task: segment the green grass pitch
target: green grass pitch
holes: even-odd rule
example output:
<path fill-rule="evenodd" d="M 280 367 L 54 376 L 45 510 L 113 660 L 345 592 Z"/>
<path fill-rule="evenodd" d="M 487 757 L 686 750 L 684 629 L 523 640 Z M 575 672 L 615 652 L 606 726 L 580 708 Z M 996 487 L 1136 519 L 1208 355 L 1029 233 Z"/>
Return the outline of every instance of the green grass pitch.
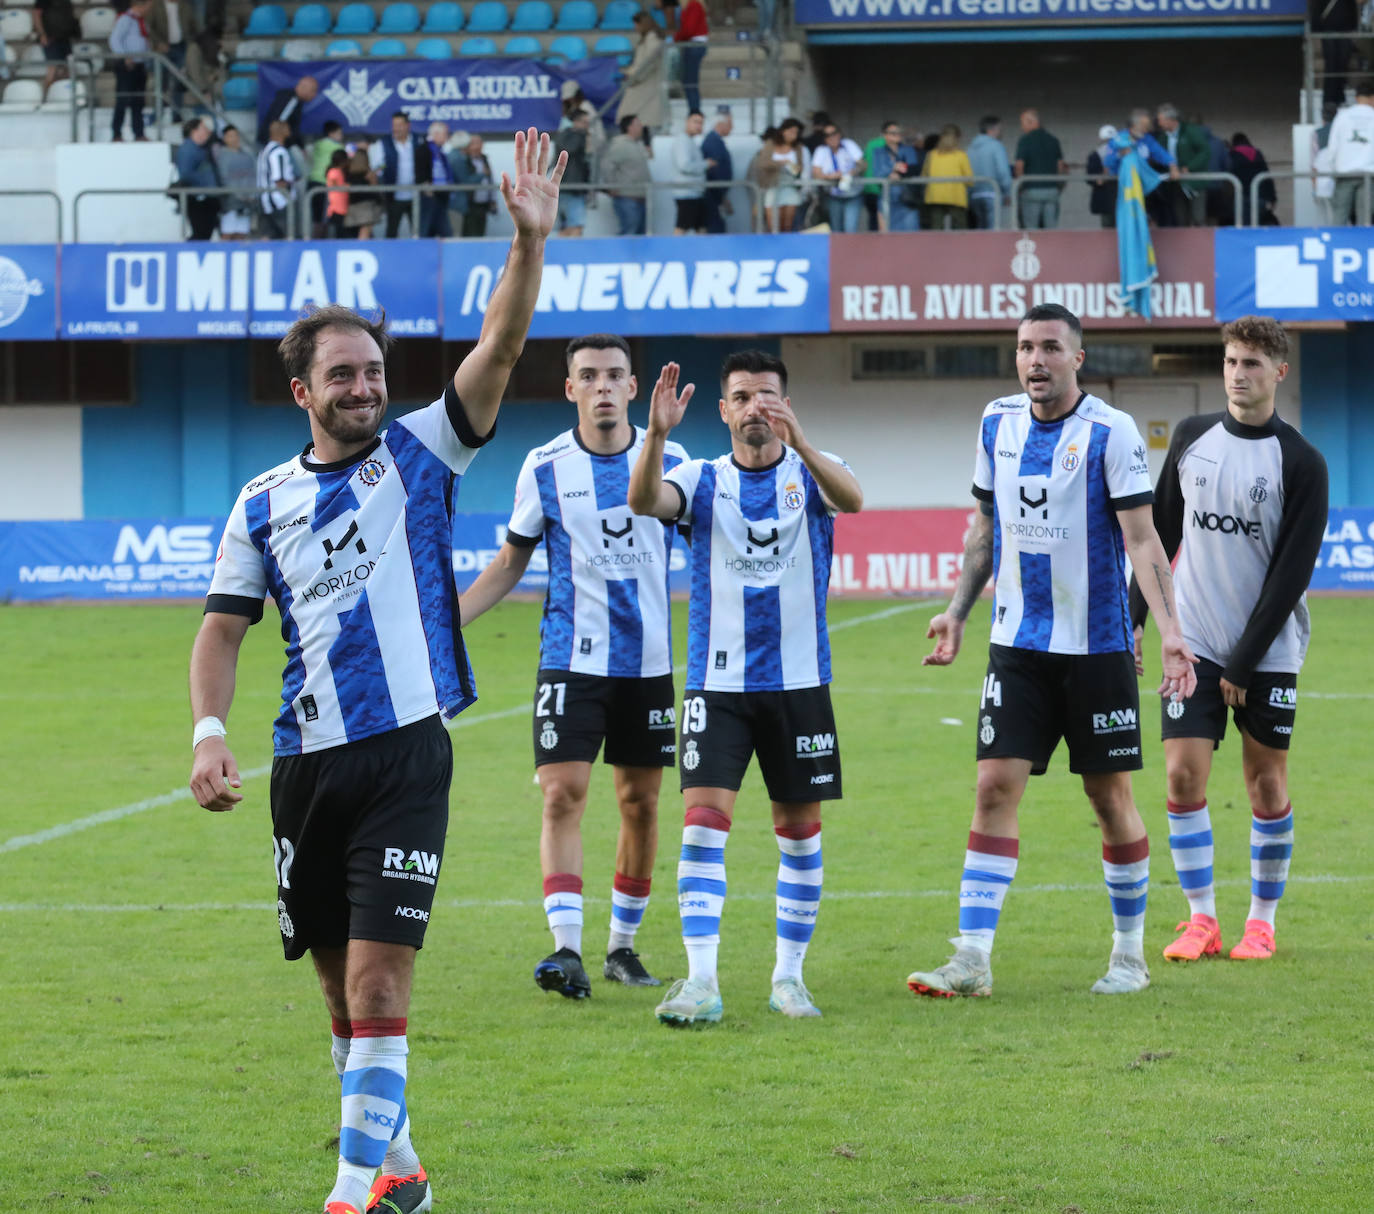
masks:
<path fill-rule="evenodd" d="M 409 1105 L 439 1211 L 840 1212 L 960 1207 L 1020 1211 L 1367 1211 L 1374 1208 L 1374 969 L 1370 602 L 1318 599 L 1294 742 L 1295 857 L 1272 962 L 1170 966 L 1157 956 L 1186 910 L 1169 861 L 1152 682 L 1142 684 L 1148 765 L 1135 784 L 1155 855 L 1146 939 L 1155 983 L 1141 996 L 1102 999 L 1087 992 L 1106 965 L 1110 927 L 1094 819 L 1061 754 L 1022 805 L 1022 859 L 994 951 L 995 993 L 986 1001 L 917 1001 L 903 979 L 946 958 L 974 781 L 973 731 L 987 610 L 974 615 L 965 652 L 950 670 L 920 668 L 931 604 L 833 603 L 834 697 L 845 767 L 845 799 L 825 811 L 825 894 L 806 975 L 825 1018 L 794 1023 L 767 1012 L 777 858 L 762 787 L 751 769 L 729 846 L 721 970 L 726 1019 L 710 1031 L 671 1032 L 654 1021 L 655 992 L 608 987 L 593 963 L 593 999 L 578 1005 L 535 988 L 531 967 L 551 948 L 541 909 L 528 705 L 534 682 L 538 606 L 510 602 L 475 624 L 468 638 L 483 697 L 457 724 L 451 831 L 412 1010 Z M 277 938 L 265 772 L 283 657 L 273 623 L 253 629 L 243 651 L 229 739 L 248 778 L 238 811 L 210 816 L 185 794 L 191 747 L 184 675 L 197 606 L 19 607 L 2 613 L 6 677 L 0 693 L 0 918 L 8 995 L 0 1039 L 0 1211 L 315 1212 L 333 1178 L 338 1108 L 325 1013 L 308 964 L 284 965 Z M 1224 939 L 1235 941 L 1248 905 L 1248 815 L 1234 733 L 1219 753 L 1211 789 Z M 664 978 L 684 973 L 674 894 L 682 802 L 668 777 L 653 898 L 638 943 L 649 966 Z M 585 826 L 588 960 L 597 960 L 607 925 L 615 819 L 605 771 L 597 772 Z"/>

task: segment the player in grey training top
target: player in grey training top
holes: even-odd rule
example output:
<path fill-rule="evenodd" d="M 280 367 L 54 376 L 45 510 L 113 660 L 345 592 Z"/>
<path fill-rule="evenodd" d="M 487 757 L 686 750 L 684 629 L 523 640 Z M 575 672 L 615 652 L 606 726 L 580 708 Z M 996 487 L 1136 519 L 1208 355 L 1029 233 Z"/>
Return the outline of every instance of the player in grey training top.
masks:
<path fill-rule="evenodd" d="M 1274 914 L 1285 885 L 1293 843 L 1292 808 L 1287 789 L 1287 753 L 1295 721 L 1298 677 L 1311 629 L 1304 595 L 1319 553 L 1327 517 L 1327 470 L 1322 455 L 1275 412 L 1275 392 L 1288 373 L 1286 333 L 1271 318 L 1248 316 L 1222 327 L 1227 411 L 1188 418 L 1177 427 L 1155 494 L 1155 523 L 1170 558 L 1178 554 L 1174 580 L 1184 637 L 1199 657 L 1197 693 L 1188 701 L 1165 702 L 1162 721 L 1167 773 L 1171 851 L 1191 915 L 1163 956 L 1186 962 L 1220 953 L 1222 946 L 1214 896 L 1213 839 L 1205 792 L 1214 752 L 1224 734 L 1229 707 L 1241 736 L 1244 777 L 1251 805 L 1251 902 L 1242 940 L 1229 954 L 1233 959 L 1266 959 L 1275 952 Z M 1147 607 L 1133 584 L 1132 613 L 1139 671 L 1140 638 Z"/>

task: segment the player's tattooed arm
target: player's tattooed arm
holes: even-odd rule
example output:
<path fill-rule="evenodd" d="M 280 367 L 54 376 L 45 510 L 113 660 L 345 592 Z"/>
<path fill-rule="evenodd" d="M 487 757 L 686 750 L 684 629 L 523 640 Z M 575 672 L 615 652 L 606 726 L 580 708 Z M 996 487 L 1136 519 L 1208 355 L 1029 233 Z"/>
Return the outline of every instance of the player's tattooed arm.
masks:
<path fill-rule="evenodd" d="M 993 548 L 992 518 L 979 509 L 964 537 L 964 560 L 956 587 L 947 611 L 961 622 L 966 620 L 992 574 Z"/>

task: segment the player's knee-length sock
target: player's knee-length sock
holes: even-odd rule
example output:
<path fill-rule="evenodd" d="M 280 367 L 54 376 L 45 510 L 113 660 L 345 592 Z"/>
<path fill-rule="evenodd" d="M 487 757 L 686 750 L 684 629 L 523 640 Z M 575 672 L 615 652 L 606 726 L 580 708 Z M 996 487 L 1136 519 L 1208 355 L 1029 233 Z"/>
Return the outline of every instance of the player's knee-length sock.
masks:
<path fill-rule="evenodd" d="M 1278 903 L 1284 893 L 1294 841 L 1292 802 L 1284 808 L 1282 816 L 1275 818 L 1252 817 L 1251 846 L 1251 903 L 1248 918 L 1263 921 L 1273 927 Z"/>
<path fill-rule="evenodd" d="M 420 1162 L 412 1144 L 410 1135 L 411 1125 L 408 1113 L 396 1130 L 388 1147 L 382 1166 L 383 1173 L 391 1175 L 410 1175 L 418 1169 Z M 331 1017 L 331 1055 L 336 1071 L 341 1081 L 345 1072 L 353 1034 L 352 1026 L 349 1020 Z"/>
<path fill-rule="evenodd" d="M 641 922 L 650 897 L 651 878 L 633 878 L 617 872 L 613 880 L 611 920 L 607 950 L 608 954 L 622 948 L 633 948 L 635 936 Z"/>
<path fill-rule="evenodd" d="M 1207 801 L 1196 804 L 1181 804 L 1168 801 L 1169 846 L 1180 886 L 1189 904 L 1190 913 L 1216 918 L 1214 882 L 1214 842 Z"/>
<path fill-rule="evenodd" d="M 817 920 L 823 875 L 820 822 L 806 825 L 775 827 L 780 853 L 776 890 L 776 962 L 772 977 L 773 983 L 790 978 L 801 981 L 804 960 Z"/>
<path fill-rule="evenodd" d="M 1114 951 L 1143 956 L 1143 936 L 1149 877 L 1149 855 L 1148 838 L 1143 838 L 1127 844 L 1103 844 L 1102 861 L 1114 926 Z"/>
<path fill-rule="evenodd" d="M 407 1044 L 405 1019 L 353 1019 L 351 1044 L 341 1083 L 342 1088 L 339 1171 L 334 1188 L 326 1201 L 345 1201 L 363 1209 L 371 1180 L 386 1155 L 389 1144 L 406 1119 L 405 1098 Z"/>
<path fill-rule="evenodd" d="M 970 831 L 960 886 L 959 913 L 960 947 L 971 947 L 990 953 L 1006 895 L 1014 878 L 1018 864 L 1019 842 L 1017 838 L 994 836 Z"/>
<path fill-rule="evenodd" d="M 731 823 L 727 816 L 714 809 L 694 806 L 686 811 L 681 855 L 678 867 L 678 897 L 683 936 L 689 964 L 689 978 L 714 980 L 717 969 L 720 922 L 726 890 L 724 851 Z"/>
<path fill-rule="evenodd" d="M 582 949 L 583 907 L 582 878 L 576 874 L 556 873 L 545 877 L 543 881 L 544 907 L 549 927 L 553 935 L 555 950 L 567 948 L 581 956 Z"/>

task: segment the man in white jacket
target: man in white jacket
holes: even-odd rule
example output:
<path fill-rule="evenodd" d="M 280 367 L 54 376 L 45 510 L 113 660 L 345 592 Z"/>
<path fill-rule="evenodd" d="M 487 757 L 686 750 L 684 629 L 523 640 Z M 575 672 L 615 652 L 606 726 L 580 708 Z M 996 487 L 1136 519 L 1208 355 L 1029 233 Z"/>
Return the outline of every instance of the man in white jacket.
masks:
<path fill-rule="evenodd" d="M 1369 202 L 1360 200 L 1366 181 L 1359 177 L 1343 177 L 1339 174 L 1374 173 L 1374 79 L 1366 79 L 1357 84 L 1355 103 L 1340 110 L 1332 122 L 1327 146 L 1334 151 L 1335 190 L 1332 199 L 1332 222 L 1336 224 L 1360 223 L 1362 214 Z"/>

